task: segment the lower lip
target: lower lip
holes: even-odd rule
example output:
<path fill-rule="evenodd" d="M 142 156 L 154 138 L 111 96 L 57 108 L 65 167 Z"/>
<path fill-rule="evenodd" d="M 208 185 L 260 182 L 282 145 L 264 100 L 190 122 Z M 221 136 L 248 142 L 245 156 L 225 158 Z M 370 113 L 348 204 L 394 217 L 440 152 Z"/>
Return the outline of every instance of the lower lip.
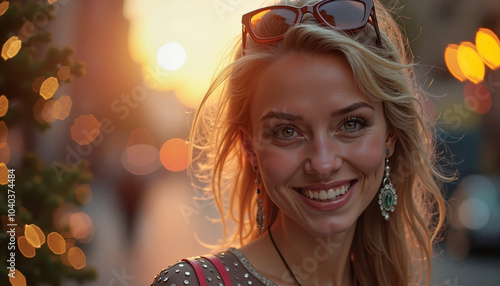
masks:
<path fill-rule="evenodd" d="M 318 201 L 313 199 L 309 199 L 309 198 L 301 194 L 300 195 L 301 199 L 308 205 L 313 208 L 320 211 L 332 211 L 340 208 L 347 204 L 352 196 L 355 186 L 356 188 L 357 182 L 356 182 L 351 185 L 351 186 L 347 192 L 343 195 L 337 199 L 325 201 Z"/>

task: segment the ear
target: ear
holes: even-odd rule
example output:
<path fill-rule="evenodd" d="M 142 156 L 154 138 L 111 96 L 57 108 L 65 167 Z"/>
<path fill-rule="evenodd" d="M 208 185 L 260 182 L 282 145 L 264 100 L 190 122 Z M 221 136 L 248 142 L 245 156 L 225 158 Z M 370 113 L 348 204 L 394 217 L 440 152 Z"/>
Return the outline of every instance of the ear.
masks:
<path fill-rule="evenodd" d="M 398 138 L 395 130 L 393 127 L 388 127 L 386 141 L 385 146 L 387 151 L 388 150 L 389 150 L 387 156 L 388 158 L 392 156 L 394 152 L 396 143 Z"/>
<path fill-rule="evenodd" d="M 240 125 L 239 127 L 238 125 L 238 133 L 249 162 L 253 165 L 251 167 L 258 166 L 257 162 L 257 157 L 254 151 L 253 145 L 252 142 L 252 138 L 247 129 L 244 127 Z"/>

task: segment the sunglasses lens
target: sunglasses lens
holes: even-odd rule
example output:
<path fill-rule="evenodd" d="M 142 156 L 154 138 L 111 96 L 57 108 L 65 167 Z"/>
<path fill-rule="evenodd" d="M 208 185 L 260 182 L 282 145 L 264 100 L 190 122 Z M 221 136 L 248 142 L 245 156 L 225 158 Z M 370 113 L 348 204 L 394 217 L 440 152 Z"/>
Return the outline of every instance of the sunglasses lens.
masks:
<path fill-rule="evenodd" d="M 262 39 L 269 39 L 277 37 L 284 35 L 289 28 L 296 22 L 298 16 L 296 12 L 292 10 L 281 8 L 278 9 L 275 8 L 271 9 L 264 10 L 252 16 L 251 20 L 251 24 L 252 30 L 255 36 Z"/>
<path fill-rule="evenodd" d="M 332 26 L 344 29 L 357 28 L 361 26 L 366 23 L 365 16 L 366 7 L 363 2 L 355 1 L 343 0 L 334 1 L 328 2 L 318 7 L 319 14 L 320 14 L 324 21 Z"/>

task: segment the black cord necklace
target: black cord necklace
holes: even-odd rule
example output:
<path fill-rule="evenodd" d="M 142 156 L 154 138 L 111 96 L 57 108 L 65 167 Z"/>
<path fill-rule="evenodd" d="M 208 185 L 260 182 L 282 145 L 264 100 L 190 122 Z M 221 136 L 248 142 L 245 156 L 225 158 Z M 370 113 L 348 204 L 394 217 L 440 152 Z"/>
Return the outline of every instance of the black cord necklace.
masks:
<path fill-rule="evenodd" d="M 297 279 L 288 265 L 286 261 L 281 253 L 274 240 L 270 230 L 270 227 L 268 227 L 268 230 L 269 236 L 276 250 L 286 267 L 293 278 L 298 286 L 301 286 Z"/>

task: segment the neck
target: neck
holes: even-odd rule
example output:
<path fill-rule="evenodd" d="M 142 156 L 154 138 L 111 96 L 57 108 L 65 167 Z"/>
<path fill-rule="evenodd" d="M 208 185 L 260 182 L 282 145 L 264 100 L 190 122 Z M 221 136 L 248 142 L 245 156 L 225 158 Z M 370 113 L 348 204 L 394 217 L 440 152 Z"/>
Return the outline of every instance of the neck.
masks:
<path fill-rule="evenodd" d="M 323 237 L 315 236 L 286 216 L 281 213 L 271 227 L 271 231 L 277 246 L 285 259 L 293 274 L 299 282 L 317 285 L 352 285 L 353 281 L 350 257 L 350 249 L 354 235 L 355 225 L 345 232 Z M 293 284 L 294 282 L 293 278 L 286 270 L 280 278 Z"/>

